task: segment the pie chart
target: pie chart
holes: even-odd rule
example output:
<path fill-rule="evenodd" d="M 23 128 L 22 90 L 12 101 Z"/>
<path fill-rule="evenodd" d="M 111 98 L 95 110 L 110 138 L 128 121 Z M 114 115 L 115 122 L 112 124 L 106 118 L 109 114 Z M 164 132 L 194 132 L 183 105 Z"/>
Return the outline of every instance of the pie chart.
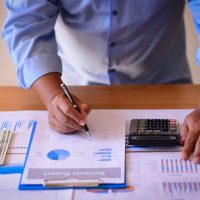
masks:
<path fill-rule="evenodd" d="M 70 157 L 70 152 L 66 150 L 61 149 L 58 149 L 50 151 L 47 155 L 48 158 L 52 160 L 62 160 L 66 159 Z"/>

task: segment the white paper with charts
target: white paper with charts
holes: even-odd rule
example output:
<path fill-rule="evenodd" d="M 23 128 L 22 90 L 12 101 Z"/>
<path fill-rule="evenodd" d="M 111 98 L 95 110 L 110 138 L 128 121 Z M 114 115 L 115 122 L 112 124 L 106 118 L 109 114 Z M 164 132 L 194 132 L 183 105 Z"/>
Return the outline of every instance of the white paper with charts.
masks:
<path fill-rule="evenodd" d="M 126 181 L 127 187 L 122 189 L 115 188 L 109 189 L 93 189 L 77 190 L 74 192 L 74 196 L 73 200 L 87 199 L 88 200 L 129 200 L 196 200 L 200 200 L 200 165 L 192 163 L 192 156 L 189 160 L 185 161 L 180 158 L 180 152 L 127 152 L 126 155 Z"/>
<path fill-rule="evenodd" d="M 36 123 L 35 119 L 36 119 L 38 115 L 38 111 L 10 111 L 6 112 L 0 112 L 0 131 L 5 130 L 10 130 L 13 132 L 11 140 L 6 156 L 4 164 L 6 166 L 19 166 L 23 164 L 24 162 L 31 134 L 34 130 Z"/>
<path fill-rule="evenodd" d="M 13 131 L 12 141 L 11 142 L 8 151 L 9 154 L 25 154 L 27 151 L 27 149 L 31 133 L 33 130 L 35 122 L 34 117 L 37 116 L 34 112 L 24 111 L 14 111 L 12 112 L 0 112 L 0 130 L 9 130 Z M 31 112 L 31 116 L 30 114 Z"/>
<path fill-rule="evenodd" d="M 73 178 L 82 180 L 99 179 L 104 183 L 121 184 L 125 182 L 125 119 L 121 118 L 117 115 L 111 115 L 106 112 L 91 112 L 88 118 L 88 122 L 87 123 L 92 136 L 90 139 L 85 133 L 81 133 L 66 135 L 62 135 L 52 130 L 48 127 L 47 121 L 41 121 L 39 122 L 34 135 L 25 167 L 21 182 L 22 185 L 30 184 L 32 185 L 43 184 L 44 180 L 60 180 Z"/>

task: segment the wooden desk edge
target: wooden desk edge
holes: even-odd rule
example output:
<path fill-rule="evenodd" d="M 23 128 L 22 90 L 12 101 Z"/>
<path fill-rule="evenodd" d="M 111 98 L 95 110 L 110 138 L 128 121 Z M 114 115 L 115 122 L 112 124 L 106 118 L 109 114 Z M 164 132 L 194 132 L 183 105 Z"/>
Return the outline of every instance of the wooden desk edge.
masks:
<path fill-rule="evenodd" d="M 70 91 L 83 101 L 89 104 L 92 108 L 99 109 L 141 109 L 161 109 L 190 108 L 194 108 L 199 101 L 200 97 L 200 85 L 185 84 L 181 85 L 175 84 L 170 84 L 168 85 L 131 85 L 109 86 L 69 86 Z M 0 87 L 1 98 L 0 99 L 0 111 L 11 110 L 44 110 L 45 108 L 40 100 L 32 90 L 26 90 L 13 86 L 7 86 L 3 87 Z"/>

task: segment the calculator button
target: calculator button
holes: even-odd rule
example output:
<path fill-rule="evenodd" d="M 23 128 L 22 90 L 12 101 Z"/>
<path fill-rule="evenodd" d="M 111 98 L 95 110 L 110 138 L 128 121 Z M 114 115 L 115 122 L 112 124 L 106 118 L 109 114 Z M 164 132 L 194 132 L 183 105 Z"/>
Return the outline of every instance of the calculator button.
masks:
<path fill-rule="evenodd" d="M 139 134 L 145 134 L 145 130 L 141 130 L 140 129 Z"/>
<path fill-rule="evenodd" d="M 139 124 L 139 127 L 146 127 L 146 124 Z"/>
<path fill-rule="evenodd" d="M 156 134 L 160 134 L 162 132 L 159 130 L 155 130 L 154 133 Z"/>
<path fill-rule="evenodd" d="M 154 132 L 151 130 L 147 130 L 147 134 L 152 134 Z"/>
<path fill-rule="evenodd" d="M 175 128 L 171 128 L 170 131 L 175 132 L 176 132 L 177 129 Z"/>

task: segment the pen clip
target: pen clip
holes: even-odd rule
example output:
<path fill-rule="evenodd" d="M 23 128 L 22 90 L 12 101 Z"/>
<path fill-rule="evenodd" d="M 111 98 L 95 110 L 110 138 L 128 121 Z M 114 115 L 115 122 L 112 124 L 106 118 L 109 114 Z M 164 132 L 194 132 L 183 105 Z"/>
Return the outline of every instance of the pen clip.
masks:
<path fill-rule="evenodd" d="M 80 112 L 79 108 L 75 102 L 70 94 L 70 93 L 67 88 L 65 84 L 64 83 L 60 83 L 62 84 L 60 85 L 63 90 L 65 95 L 69 100 L 76 111 L 77 110 L 79 112 Z M 84 125 L 83 126 L 83 127 L 88 135 L 88 136 L 92 137 L 91 136 L 89 132 L 89 130 L 86 124 Z"/>
<path fill-rule="evenodd" d="M 73 105 L 75 104 L 76 105 L 74 102 L 74 101 L 71 96 L 67 88 L 63 82 L 61 85 L 61 86 L 65 94 L 69 100 Z"/>
<path fill-rule="evenodd" d="M 69 178 L 71 179 L 57 179 L 59 180 L 48 179 L 44 180 L 43 185 L 43 186 L 48 187 L 96 187 L 103 183 L 101 179 L 88 179 L 82 180 L 84 179 Z"/>

